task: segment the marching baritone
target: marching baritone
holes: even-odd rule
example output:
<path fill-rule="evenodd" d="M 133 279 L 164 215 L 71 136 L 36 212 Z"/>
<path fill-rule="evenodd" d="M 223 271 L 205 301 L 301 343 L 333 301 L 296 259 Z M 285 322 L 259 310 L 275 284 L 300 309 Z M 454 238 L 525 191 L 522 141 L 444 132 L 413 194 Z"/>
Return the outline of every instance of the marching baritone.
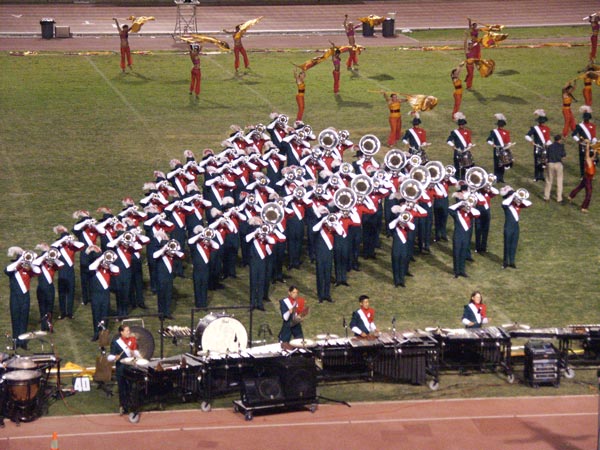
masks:
<path fill-rule="evenodd" d="M 511 142 L 510 131 L 505 129 L 506 123 L 506 117 L 502 114 L 495 114 L 494 116 L 497 121 L 497 127 L 490 132 L 487 141 L 488 144 L 493 147 L 493 168 L 496 179 L 499 183 L 504 183 L 504 178 L 505 170 L 511 168 L 513 164 L 512 154 L 508 149 L 508 147 L 514 144 Z"/>
<path fill-rule="evenodd" d="M 474 220 L 481 214 L 476 208 L 477 198 L 473 195 L 466 194 L 468 196 L 462 195 L 462 200 L 449 207 L 449 214 L 454 218 L 453 251 L 453 263 L 454 277 L 467 277 L 465 267 L 469 252 L 469 248 Z"/>
<path fill-rule="evenodd" d="M 50 248 L 47 244 L 39 244 L 36 249 L 44 250 L 44 253 L 39 257 L 35 259 L 33 264 L 39 267 L 41 272 L 38 278 L 38 286 L 36 291 L 39 307 L 41 326 L 41 330 L 52 332 L 52 318 L 55 300 L 55 296 L 56 290 L 54 282 L 54 277 L 55 273 L 64 267 L 64 263 L 60 259 L 60 253 L 58 249 L 54 247 Z"/>
<path fill-rule="evenodd" d="M 572 138 L 578 143 L 579 151 L 579 162 L 580 176 L 584 177 L 584 170 L 586 151 L 586 143 L 589 141 L 592 145 L 597 143 L 596 130 L 596 125 L 591 121 L 592 117 L 592 110 L 590 106 L 585 105 L 580 108 L 580 110 L 583 114 L 582 121 L 576 127 L 572 134 Z"/>
<path fill-rule="evenodd" d="M 412 214 L 403 210 L 402 206 L 398 205 L 394 205 L 391 209 L 392 213 L 398 216 L 390 222 L 388 226 L 392 233 L 393 241 L 391 257 L 392 269 L 395 287 L 405 287 L 405 277 L 408 270 L 409 261 L 408 242 L 408 232 L 415 229 Z"/>
<path fill-rule="evenodd" d="M 369 338 L 374 338 L 379 333 L 374 322 L 375 310 L 370 307 L 370 298 L 366 295 L 361 295 L 358 300 L 360 305 L 360 308 L 354 311 L 350 323 L 350 328 L 356 337 Z"/>
<path fill-rule="evenodd" d="M 59 235 L 60 239 L 52 243 L 51 246 L 59 249 L 60 253 L 60 258 L 64 265 L 58 274 L 58 295 L 60 315 L 58 317 L 59 320 L 66 317 L 73 318 L 73 313 L 75 290 L 75 253 L 84 249 L 85 244 L 76 240 L 74 236 L 70 235 L 66 227 L 62 225 L 58 225 L 53 228 L 54 233 Z"/>
<path fill-rule="evenodd" d="M 283 321 L 281 329 L 279 333 L 279 341 L 282 343 L 289 343 L 292 338 L 297 339 L 303 339 L 302 321 L 306 316 L 308 314 L 309 308 L 305 303 L 305 299 L 299 296 L 299 291 L 297 287 L 291 284 L 288 289 L 288 296 L 280 300 L 280 311 Z"/>
<path fill-rule="evenodd" d="M 504 235 L 504 247 L 503 268 L 509 267 L 517 269 L 515 262 L 520 230 L 519 224 L 521 208 L 526 208 L 531 206 L 532 202 L 528 200 L 529 195 L 528 191 L 524 189 L 520 189 L 515 192 L 511 186 L 505 186 L 499 191 L 503 199 L 502 205 L 505 214 Z"/>
<path fill-rule="evenodd" d="M 487 244 L 491 221 L 491 199 L 499 194 L 499 190 L 492 186 L 495 181 L 495 175 L 488 175 L 488 179 L 484 186 L 476 192 L 477 200 L 477 208 L 480 213 L 479 217 L 475 219 L 475 251 L 478 253 L 483 253 L 487 252 Z"/>
<path fill-rule="evenodd" d="M 30 303 L 30 284 L 33 277 L 38 276 L 41 272 L 40 268 L 33 264 L 36 257 L 36 253 L 29 251 L 25 251 L 19 247 L 9 247 L 7 255 L 13 260 L 4 270 L 5 274 L 9 277 L 10 297 L 9 301 L 12 327 L 12 336 L 16 346 L 27 349 L 27 342 L 17 338 L 26 332 L 29 319 Z"/>
<path fill-rule="evenodd" d="M 94 331 L 91 341 L 93 342 L 98 340 L 100 331 L 104 328 L 104 319 L 109 315 L 111 277 L 118 277 L 120 272 L 118 266 L 114 264 L 117 258 L 117 254 L 111 250 L 101 253 L 101 249 L 95 245 L 91 245 L 86 248 L 85 252 L 93 261 L 89 266 L 89 270 L 91 274 L 90 285 L 90 291 L 92 311 L 92 323 Z"/>
<path fill-rule="evenodd" d="M 312 230 L 316 233 L 318 233 L 315 239 L 316 280 L 319 303 L 324 301 L 333 302 L 330 292 L 334 245 L 336 235 L 343 235 L 345 232 L 337 215 L 329 212 L 326 206 L 322 205 L 318 208 L 322 218 L 314 225 Z"/>
<path fill-rule="evenodd" d="M 181 259 L 185 256 L 181 249 L 179 243 L 175 240 L 168 240 L 166 233 L 160 231 L 155 233 L 155 237 L 160 241 L 161 248 L 153 253 L 153 257 L 156 261 L 156 277 L 158 313 L 163 315 L 167 319 L 172 320 L 171 308 L 173 292 L 173 281 L 175 276 L 174 269 L 174 263 L 175 259 Z"/>
<path fill-rule="evenodd" d="M 534 182 L 541 181 L 545 181 L 544 170 L 547 163 L 547 148 L 552 142 L 550 128 L 546 125 L 547 119 L 545 111 L 542 108 L 534 111 L 538 125 L 532 126 L 524 138 L 529 142 L 532 143 L 534 166 Z"/>

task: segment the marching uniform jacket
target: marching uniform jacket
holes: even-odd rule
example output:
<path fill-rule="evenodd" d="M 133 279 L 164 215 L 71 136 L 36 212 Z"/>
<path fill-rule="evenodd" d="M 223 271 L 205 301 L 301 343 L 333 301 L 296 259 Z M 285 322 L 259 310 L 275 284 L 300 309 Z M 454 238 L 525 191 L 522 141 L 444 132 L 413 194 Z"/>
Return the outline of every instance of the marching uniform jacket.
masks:
<path fill-rule="evenodd" d="M 353 312 L 352 317 L 350 323 L 350 327 L 356 336 L 361 336 L 362 332 L 368 335 L 376 330 L 376 326 L 374 322 L 375 311 L 371 308 L 365 309 L 361 308 Z"/>

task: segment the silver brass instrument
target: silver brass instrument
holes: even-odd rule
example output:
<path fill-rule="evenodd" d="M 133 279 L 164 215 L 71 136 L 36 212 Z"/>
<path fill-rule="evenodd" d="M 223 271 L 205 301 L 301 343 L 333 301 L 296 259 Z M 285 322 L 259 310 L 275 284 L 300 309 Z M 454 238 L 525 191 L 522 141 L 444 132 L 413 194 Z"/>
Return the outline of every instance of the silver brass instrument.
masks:
<path fill-rule="evenodd" d="M 469 211 L 477 206 L 477 199 L 476 195 L 472 194 L 471 194 L 464 200 L 466 204 L 465 208 L 468 212 Z"/>
<path fill-rule="evenodd" d="M 117 257 L 117 255 L 114 251 L 110 250 L 106 250 L 108 251 L 105 251 L 102 257 L 103 258 L 101 264 L 102 265 L 107 268 L 116 261 Z"/>
<path fill-rule="evenodd" d="M 309 125 L 305 125 L 302 130 L 305 134 L 305 135 L 309 139 L 312 134 L 312 127 Z"/>
<path fill-rule="evenodd" d="M 360 196 L 366 196 L 370 194 L 373 190 L 374 186 L 373 187 L 373 182 L 369 176 L 362 174 L 355 177 L 351 182 L 350 187 Z"/>
<path fill-rule="evenodd" d="M 279 224 L 283 220 L 284 216 L 284 210 L 282 206 L 276 202 L 270 202 L 265 204 L 260 213 L 261 219 L 267 224 L 275 226 Z"/>
<path fill-rule="evenodd" d="M 325 223 L 330 226 L 335 226 L 335 225 L 339 220 L 338 216 L 334 213 L 330 213 L 326 216 L 325 221 Z"/>
<path fill-rule="evenodd" d="M 414 166 L 410 171 L 409 176 L 413 179 L 422 184 L 423 187 L 427 187 L 431 181 L 431 176 L 429 170 L 424 166 Z"/>
<path fill-rule="evenodd" d="M 175 252 L 180 251 L 180 245 L 178 241 L 174 239 L 170 239 L 167 243 L 167 252 Z"/>
<path fill-rule="evenodd" d="M 303 141 L 305 140 L 307 136 L 305 132 L 302 130 L 298 130 L 296 134 L 296 141 Z"/>
<path fill-rule="evenodd" d="M 340 130 L 338 134 L 340 141 L 344 141 L 348 139 L 350 135 L 350 134 L 348 130 Z"/>
<path fill-rule="evenodd" d="M 362 137 L 359 142 L 359 148 L 362 153 L 366 156 L 372 156 L 376 154 L 380 150 L 381 146 L 380 140 L 374 135 L 367 134 Z"/>
<path fill-rule="evenodd" d="M 280 125 L 285 126 L 288 124 L 289 119 L 287 115 L 281 114 L 277 117 L 277 121 Z"/>
<path fill-rule="evenodd" d="M 520 204 L 523 200 L 527 200 L 529 198 L 529 194 L 528 190 L 524 188 L 519 188 L 515 193 L 515 200 Z"/>
<path fill-rule="evenodd" d="M 130 231 L 126 231 L 125 233 L 124 231 L 121 241 L 122 241 L 124 245 L 129 246 L 133 245 L 135 241 L 135 234 Z"/>
<path fill-rule="evenodd" d="M 324 151 L 321 147 L 317 146 L 314 146 L 311 150 L 311 158 L 315 160 L 319 160 L 323 157 L 324 153 Z"/>
<path fill-rule="evenodd" d="M 314 194 L 318 196 L 322 196 L 325 192 L 325 188 L 324 185 L 320 184 L 317 184 L 314 188 Z"/>
<path fill-rule="evenodd" d="M 489 173 L 486 180 L 486 184 L 490 186 L 494 186 L 492 185 L 495 184 L 497 180 L 497 176 L 495 174 L 491 173 Z"/>
<path fill-rule="evenodd" d="M 206 241 L 211 240 L 215 237 L 215 233 L 214 229 L 207 227 L 202 230 L 202 239 Z"/>
<path fill-rule="evenodd" d="M 26 267 L 30 267 L 35 259 L 35 253 L 31 251 L 25 250 L 27 251 L 24 251 L 21 257 L 21 261 L 22 265 Z"/>
<path fill-rule="evenodd" d="M 263 237 L 267 235 L 272 233 L 273 229 L 273 226 L 267 223 L 263 223 L 259 228 L 259 230 L 258 232 L 259 236 Z"/>
<path fill-rule="evenodd" d="M 355 173 L 354 168 L 351 163 L 346 162 L 342 162 L 339 168 L 339 172 L 344 175 L 347 175 Z"/>
<path fill-rule="evenodd" d="M 301 179 L 305 176 L 306 172 L 305 168 L 300 166 L 297 166 L 294 170 L 294 174 L 296 179 Z"/>
<path fill-rule="evenodd" d="M 260 176 L 258 180 L 258 184 L 263 187 L 267 185 L 268 185 L 269 181 L 268 177 L 264 176 Z"/>
<path fill-rule="evenodd" d="M 404 211 L 400 213 L 399 218 L 399 223 L 403 225 L 405 225 L 412 221 L 412 214 L 408 211 Z"/>
<path fill-rule="evenodd" d="M 421 157 L 418 155 L 412 155 L 408 158 L 408 162 L 412 167 L 421 165 Z"/>
<path fill-rule="evenodd" d="M 59 259 L 60 255 L 60 253 L 58 249 L 54 247 L 51 247 L 48 251 L 46 257 L 47 260 L 51 263 L 53 263 Z"/>
<path fill-rule="evenodd" d="M 430 182 L 433 184 L 437 184 L 443 180 L 446 174 L 446 170 L 444 166 L 441 162 L 437 161 L 428 161 L 425 165 L 429 172 L 431 178 Z"/>
<path fill-rule="evenodd" d="M 288 170 L 285 174 L 285 179 L 290 182 L 295 180 L 296 176 L 295 171 L 291 170 Z"/>
<path fill-rule="evenodd" d="M 445 167 L 446 177 L 446 178 L 453 177 L 456 173 L 456 168 L 452 165 L 448 165 Z"/>
<path fill-rule="evenodd" d="M 340 142 L 340 137 L 336 131 L 332 128 L 328 128 L 320 132 L 318 137 L 318 141 L 321 147 L 325 149 L 332 149 L 338 146 Z"/>
<path fill-rule="evenodd" d="M 299 186 L 295 188 L 293 192 L 293 195 L 295 199 L 300 200 L 305 197 L 306 193 L 306 189 L 302 186 Z"/>
<path fill-rule="evenodd" d="M 384 158 L 384 165 L 391 171 L 398 171 L 402 169 L 406 165 L 407 161 L 405 154 L 401 151 L 396 149 L 391 149 L 393 150 L 388 151 Z"/>
<path fill-rule="evenodd" d="M 246 200 L 247 204 L 251 206 L 255 205 L 256 201 L 256 195 L 252 193 L 251 193 L 246 196 Z"/>
<path fill-rule="evenodd" d="M 429 160 L 427 155 L 425 151 L 422 147 L 410 147 L 408 152 L 412 155 L 419 156 L 420 158 L 421 164 L 426 164 Z"/>
<path fill-rule="evenodd" d="M 356 204 L 357 200 L 357 196 L 356 192 L 352 189 L 347 187 L 343 187 L 335 191 L 333 199 L 335 206 L 339 209 L 343 211 L 348 211 L 352 209 Z"/>
<path fill-rule="evenodd" d="M 479 189 L 483 187 L 487 182 L 488 176 L 487 172 L 481 167 L 476 166 L 468 169 L 465 173 L 465 180 L 470 190 L 474 191 Z"/>
<path fill-rule="evenodd" d="M 420 182 L 413 179 L 404 180 L 400 186 L 400 192 L 402 196 L 406 201 L 411 202 L 415 202 L 422 196 L 423 192 L 423 187 Z"/>

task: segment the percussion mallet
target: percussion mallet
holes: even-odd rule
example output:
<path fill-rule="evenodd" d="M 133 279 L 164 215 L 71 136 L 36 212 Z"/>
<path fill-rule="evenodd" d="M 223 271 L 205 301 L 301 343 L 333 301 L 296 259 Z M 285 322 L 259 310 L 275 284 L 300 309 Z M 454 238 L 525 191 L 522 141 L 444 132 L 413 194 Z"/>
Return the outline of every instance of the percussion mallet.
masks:
<path fill-rule="evenodd" d="M 347 318 L 343 317 L 343 327 L 345 331 L 345 337 L 348 338 L 348 329 L 346 321 L 346 319 Z"/>
<path fill-rule="evenodd" d="M 395 328 L 396 318 L 394 315 L 392 318 L 391 324 L 392 322 L 392 330 L 395 335 L 396 330 Z"/>

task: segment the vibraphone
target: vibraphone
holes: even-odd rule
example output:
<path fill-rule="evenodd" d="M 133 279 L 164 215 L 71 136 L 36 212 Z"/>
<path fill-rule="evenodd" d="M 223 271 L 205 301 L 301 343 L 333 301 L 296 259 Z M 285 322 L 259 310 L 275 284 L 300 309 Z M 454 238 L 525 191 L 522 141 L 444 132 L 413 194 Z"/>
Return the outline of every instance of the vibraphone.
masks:
<path fill-rule="evenodd" d="M 502 367 L 510 382 L 515 381 L 511 365 L 511 337 L 504 329 L 497 327 L 474 329 L 438 329 L 434 331 L 434 337 L 439 346 L 440 370 L 457 370 L 462 373 L 468 370 L 478 370 L 483 371 L 487 370 L 496 371 L 498 367 Z"/>
<path fill-rule="evenodd" d="M 425 384 L 427 375 L 434 377 L 430 387 L 437 388 L 438 378 L 438 366 L 437 343 L 430 334 L 423 331 L 418 330 L 413 332 L 383 333 L 375 339 L 347 338 L 326 338 L 315 341 L 315 345 L 311 350 L 316 356 L 319 369 L 318 378 L 323 381 L 329 381 L 343 379 L 377 378 L 379 377 L 397 382 L 406 382 L 414 384 Z"/>

